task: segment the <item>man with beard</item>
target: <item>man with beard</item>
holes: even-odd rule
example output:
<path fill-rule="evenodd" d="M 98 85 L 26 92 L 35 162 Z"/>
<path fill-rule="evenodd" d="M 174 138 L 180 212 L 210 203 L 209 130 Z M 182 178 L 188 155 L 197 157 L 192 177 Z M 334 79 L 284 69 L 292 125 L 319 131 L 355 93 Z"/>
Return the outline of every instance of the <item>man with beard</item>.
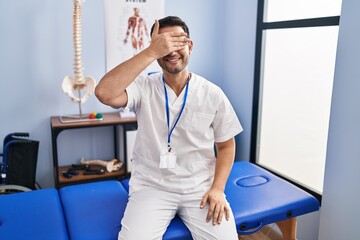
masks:
<path fill-rule="evenodd" d="M 202 77 L 188 71 L 188 64 L 193 45 L 187 25 L 178 17 L 171 16 L 156 21 L 151 30 L 151 45 L 132 58 L 118 65 L 104 76 L 96 87 L 95 94 L 101 102 L 114 108 L 129 107 L 135 109 L 138 125 L 138 133 L 135 141 L 128 203 L 121 223 L 122 227 L 118 238 L 122 240 L 161 239 L 169 224 L 176 214 L 180 217 L 189 229 L 194 239 L 217 239 L 236 240 L 237 234 L 233 214 L 224 194 L 225 186 L 235 157 L 235 145 L 234 136 L 242 131 L 241 125 L 229 101 L 221 89 Z M 148 75 L 139 74 L 156 59 L 163 72 Z"/>

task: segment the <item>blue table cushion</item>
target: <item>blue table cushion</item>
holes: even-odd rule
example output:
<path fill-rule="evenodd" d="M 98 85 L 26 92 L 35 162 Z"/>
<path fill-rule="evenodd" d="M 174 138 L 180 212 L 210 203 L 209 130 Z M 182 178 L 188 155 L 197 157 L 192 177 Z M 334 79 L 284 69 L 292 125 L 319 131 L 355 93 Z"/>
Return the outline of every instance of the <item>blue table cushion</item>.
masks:
<path fill-rule="evenodd" d="M 128 193 L 123 187 L 119 181 L 112 180 L 108 181 L 89 183 L 64 187 L 59 190 L 64 209 L 65 218 L 68 225 L 68 231 L 71 240 L 100 240 L 117 239 L 121 226 L 121 220 L 123 216 L 128 199 Z"/>
<path fill-rule="evenodd" d="M 66 225 L 58 192 L 54 189 L 44 189 L 40 190 L 13 194 L 4 196 L 0 196 L 0 239 L 25 239 L 48 240 L 67 240 L 68 238 Z"/>
<path fill-rule="evenodd" d="M 308 213 L 319 210 L 319 201 L 314 197 L 308 193 L 277 176 L 254 164 L 247 162 L 235 162 L 231 172 L 225 189 L 225 193 L 234 214 L 238 233 L 244 235 L 252 233 L 258 230 L 263 226 L 272 223 L 285 220 Z"/>

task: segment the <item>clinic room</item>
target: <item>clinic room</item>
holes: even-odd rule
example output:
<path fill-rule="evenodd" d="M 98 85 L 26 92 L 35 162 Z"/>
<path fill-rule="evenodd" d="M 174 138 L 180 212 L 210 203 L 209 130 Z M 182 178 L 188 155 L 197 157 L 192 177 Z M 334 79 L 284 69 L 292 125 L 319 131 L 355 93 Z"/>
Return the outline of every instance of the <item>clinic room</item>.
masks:
<path fill-rule="evenodd" d="M 0 240 L 32 239 L 39 240 L 249 240 L 359 240 L 360 164 L 360 2 L 355 0 L 38 0 L 0 0 L 0 175 Z"/>

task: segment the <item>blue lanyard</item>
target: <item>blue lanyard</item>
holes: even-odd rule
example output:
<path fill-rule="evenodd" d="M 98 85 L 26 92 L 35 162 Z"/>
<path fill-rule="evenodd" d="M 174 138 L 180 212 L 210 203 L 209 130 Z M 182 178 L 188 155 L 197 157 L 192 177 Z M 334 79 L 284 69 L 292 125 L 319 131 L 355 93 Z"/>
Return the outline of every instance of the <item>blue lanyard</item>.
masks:
<path fill-rule="evenodd" d="M 164 76 L 163 74 L 162 79 L 164 84 L 165 100 L 166 113 L 167 117 L 168 135 L 168 150 L 170 153 L 171 149 L 170 145 L 171 135 L 172 133 L 179 120 L 182 113 L 186 104 L 187 97 L 188 93 L 189 79 L 188 80 L 186 86 L 183 103 L 182 107 L 176 120 L 174 124 L 170 130 L 170 116 L 169 105 L 168 96 L 165 84 Z"/>

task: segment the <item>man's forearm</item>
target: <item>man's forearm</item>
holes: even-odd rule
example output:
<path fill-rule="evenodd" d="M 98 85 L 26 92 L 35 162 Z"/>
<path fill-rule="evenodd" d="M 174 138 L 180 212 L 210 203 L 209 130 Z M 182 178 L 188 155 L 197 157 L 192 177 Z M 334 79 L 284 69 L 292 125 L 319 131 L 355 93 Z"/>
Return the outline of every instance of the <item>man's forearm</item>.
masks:
<path fill-rule="evenodd" d="M 221 143 L 216 143 L 217 153 L 217 158 L 215 168 L 215 173 L 213 183 L 211 187 L 223 191 L 225 190 L 225 186 L 232 167 L 234 161 L 235 153 L 235 143 L 233 138 Z"/>
<path fill-rule="evenodd" d="M 119 99 L 124 92 L 127 86 L 129 86 L 143 70 L 153 62 L 153 61 L 157 59 L 153 57 L 150 52 L 147 48 L 132 58 L 120 64 L 104 75 L 96 87 L 95 92 L 98 99 L 103 103 L 109 105 L 114 105 L 114 100 L 120 105 L 125 105 L 127 99 Z"/>

